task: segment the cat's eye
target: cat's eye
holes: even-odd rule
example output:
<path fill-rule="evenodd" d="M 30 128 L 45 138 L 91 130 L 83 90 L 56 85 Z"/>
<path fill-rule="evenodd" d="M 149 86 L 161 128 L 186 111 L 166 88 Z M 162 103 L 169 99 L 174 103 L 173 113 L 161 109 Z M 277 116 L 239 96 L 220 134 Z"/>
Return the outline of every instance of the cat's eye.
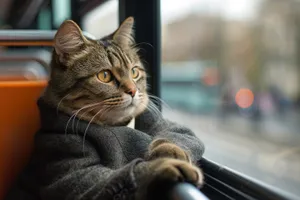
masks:
<path fill-rule="evenodd" d="M 136 67 L 135 67 L 131 69 L 131 75 L 133 79 L 135 79 L 139 77 L 139 69 Z"/>
<path fill-rule="evenodd" d="M 100 72 L 97 74 L 97 77 L 101 82 L 108 83 L 112 81 L 113 77 L 110 71 L 108 70 L 104 70 Z"/>

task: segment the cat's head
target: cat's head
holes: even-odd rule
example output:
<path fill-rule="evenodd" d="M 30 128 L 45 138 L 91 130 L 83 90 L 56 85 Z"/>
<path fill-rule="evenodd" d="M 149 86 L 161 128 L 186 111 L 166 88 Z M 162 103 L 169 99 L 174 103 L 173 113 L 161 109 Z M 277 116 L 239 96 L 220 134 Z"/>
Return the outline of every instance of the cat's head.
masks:
<path fill-rule="evenodd" d="M 75 22 L 68 20 L 63 23 L 58 30 L 54 39 L 54 48 L 51 66 L 52 68 L 49 84 L 44 94 L 43 99 L 69 115 L 77 114 L 76 116 L 87 121 L 93 120 L 93 122 L 100 124 L 114 125 L 123 124 L 127 122 L 145 110 L 149 101 L 146 89 L 146 75 L 145 70 L 134 46 L 133 33 L 134 18 L 128 17 L 115 32 L 99 40 L 92 40 L 85 37 L 81 30 Z"/>

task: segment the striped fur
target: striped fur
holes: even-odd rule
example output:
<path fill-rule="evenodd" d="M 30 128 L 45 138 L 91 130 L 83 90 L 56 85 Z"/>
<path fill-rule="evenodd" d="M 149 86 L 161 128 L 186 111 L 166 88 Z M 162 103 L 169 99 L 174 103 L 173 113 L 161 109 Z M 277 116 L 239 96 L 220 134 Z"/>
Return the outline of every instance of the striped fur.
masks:
<path fill-rule="evenodd" d="M 113 125 L 126 123 L 139 114 L 144 111 L 147 106 L 148 102 L 146 75 L 144 67 L 137 53 L 138 50 L 134 47 L 133 32 L 134 19 L 130 17 L 123 22 L 115 32 L 99 40 L 92 40 L 84 37 L 81 30 L 75 22 L 67 20 L 61 25 L 56 34 L 54 44 L 54 48 L 51 65 L 52 70 L 49 83 L 42 98 L 47 102 L 61 111 L 84 120 L 100 124 Z M 103 70 L 109 70 L 113 75 L 114 81 L 107 83 L 103 83 L 97 78 L 97 74 Z M 137 94 L 132 101 L 132 105 L 128 106 L 123 102 L 130 101 L 126 91 L 133 87 L 137 88 Z M 131 71 L 135 67 L 139 68 L 140 75 L 138 79 L 134 80 L 131 76 Z"/>

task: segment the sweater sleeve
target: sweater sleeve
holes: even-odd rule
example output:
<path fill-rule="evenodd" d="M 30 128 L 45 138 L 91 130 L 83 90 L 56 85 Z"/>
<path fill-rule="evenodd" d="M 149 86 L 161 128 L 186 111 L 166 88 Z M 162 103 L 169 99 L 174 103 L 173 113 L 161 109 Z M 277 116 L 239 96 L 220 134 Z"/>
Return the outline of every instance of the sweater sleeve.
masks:
<path fill-rule="evenodd" d="M 130 195 L 132 195 L 137 186 L 135 180 L 134 168 L 142 160 L 136 159 L 118 169 L 112 169 L 103 165 L 96 149 L 87 141 L 85 141 L 84 153 L 82 146 L 83 145 L 82 140 L 79 136 L 71 135 L 43 134 L 36 137 L 37 144 L 31 165 L 32 173 L 34 173 L 37 182 L 40 187 L 40 195 L 42 200 L 79 199 L 117 199 L 119 198 L 130 199 Z"/>
<path fill-rule="evenodd" d="M 155 139 L 162 138 L 174 143 L 185 150 L 189 153 L 193 162 L 197 162 L 201 159 L 205 149 L 204 145 L 200 139 L 194 134 L 195 133 L 188 128 L 187 128 L 178 124 L 162 118 L 161 119 L 157 121 L 151 130 L 151 134 L 154 138 Z"/>

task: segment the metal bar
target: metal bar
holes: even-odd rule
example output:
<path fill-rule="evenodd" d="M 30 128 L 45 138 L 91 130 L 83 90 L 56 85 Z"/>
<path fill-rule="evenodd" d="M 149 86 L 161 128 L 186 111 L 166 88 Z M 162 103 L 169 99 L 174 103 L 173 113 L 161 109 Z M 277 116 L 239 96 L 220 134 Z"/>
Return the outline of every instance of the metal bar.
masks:
<path fill-rule="evenodd" d="M 204 172 L 206 183 L 210 186 L 202 189 L 205 194 L 209 194 L 211 189 L 210 188 L 215 188 L 219 191 L 236 198 L 232 199 L 246 199 L 267 200 L 271 200 L 276 199 L 281 200 L 296 199 L 292 194 L 288 194 L 280 189 L 269 186 L 255 180 L 250 179 L 250 178 L 226 168 L 204 158 L 202 158 L 199 164 Z M 214 192 L 213 196 L 217 196 L 216 192 Z M 211 195 L 206 195 L 209 197 Z"/>
<path fill-rule="evenodd" d="M 200 191 L 197 188 L 190 184 L 186 183 L 179 183 L 181 184 L 177 184 L 170 190 L 169 195 L 168 194 L 170 200 L 208 200 L 208 198 Z"/>
<path fill-rule="evenodd" d="M 53 41 L 56 31 L 54 30 L 50 31 L 46 30 L 0 30 L 0 46 L 53 46 Z M 86 32 L 82 32 L 86 37 L 91 39 L 95 39 L 95 37 L 90 34 Z"/>
<path fill-rule="evenodd" d="M 53 41 L 56 31 L 57 30 L 0 30 L 0 41 L 7 42 L 28 41 Z M 91 39 L 95 39 L 95 37 L 90 34 L 86 32 L 83 32 L 83 34 L 87 37 Z"/>
<path fill-rule="evenodd" d="M 0 33 L 0 41 L 52 41 L 54 37 L 56 31 L 35 30 L 34 30 L 1 30 Z"/>
<path fill-rule="evenodd" d="M 132 15 L 135 19 L 135 39 L 138 46 L 141 50 L 139 53 L 143 61 L 144 60 L 148 75 L 148 83 L 150 84 L 149 93 L 154 95 L 160 97 L 160 83 L 161 51 L 161 35 L 160 0 L 125 0 L 119 0 L 119 18 L 120 22 Z M 158 101 L 157 105 L 161 110 L 161 106 Z"/>
<path fill-rule="evenodd" d="M 0 56 L 0 62 L 2 61 L 6 62 L 5 61 L 21 62 L 32 61 L 38 62 L 41 65 L 47 70 L 50 68 L 49 64 L 43 60 L 39 58 L 32 57 L 12 56 Z"/>

